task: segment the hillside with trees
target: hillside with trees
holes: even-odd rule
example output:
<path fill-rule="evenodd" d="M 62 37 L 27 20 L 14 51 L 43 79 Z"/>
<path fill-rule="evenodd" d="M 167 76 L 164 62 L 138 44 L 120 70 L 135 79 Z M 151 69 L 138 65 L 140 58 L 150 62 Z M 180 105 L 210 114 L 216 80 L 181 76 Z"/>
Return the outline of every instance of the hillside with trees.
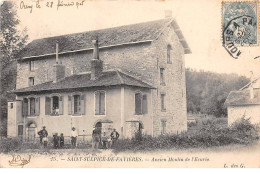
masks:
<path fill-rule="evenodd" d="M 226 108 L 224 105 L 225 100 L 227 97 L 230 91 L 234 90 L 238 90 L 248 83 L 249 79 L 243 76 L 239 76 L 236 74 L 220 74 L 212 72 L 201 71 L 197 71 L 190 69 L 186 69 L 186 76 L 187 104 L 187 108 L 188 112 L 195 113 L 211 114 L 217 117 L 226 116 L 227 112 Z"/>

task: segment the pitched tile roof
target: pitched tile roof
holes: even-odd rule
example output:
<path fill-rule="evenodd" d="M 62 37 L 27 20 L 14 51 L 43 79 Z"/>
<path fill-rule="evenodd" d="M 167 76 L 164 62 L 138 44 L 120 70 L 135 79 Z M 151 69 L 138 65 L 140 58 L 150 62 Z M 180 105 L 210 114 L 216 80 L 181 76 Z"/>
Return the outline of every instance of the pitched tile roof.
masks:
<path fill-rule="evenodd" d="M 260 90 L 258 89 L 254 89 L 254 98 L 252 99 L 250 99 L 250 90 L 247 90 L 231 91 L 229 94 L 225 102 L 225 105 L 230 106 L 236 106 L 249 105 L 253 105 L 260 104 Z"/>
<path fill-rule="evenodd" d="M 46 55 L 50 55 L 55 54 L 56 42 L 60 43 L 59 44 L 59 54 L 76 51 L 83 50 L 93 49 L 93 44 L 90 42 L 98 38 L 100 48 L 125 44 L 140 42 L 151 41 L 157 38 L 167 26 L 173 26 L 185 50 L 185 53 L 190 53 L 190 50 L 177 24 L 174 20 L 170 18 L 171 19 L 165 19 L 148 22 L 135 24 L 105 29 L 98 30 L 79 33 L 58 36 L 34 40 L 27 45 L 19 54 L 19 58 L 23 58 L 38 57 Z"/>
<path fill-rule="evenodd" d="M 71 89 L 89 88 L 98 87 L 118 86 L 119 85 L 133 86 L 146 88 L 150 88 L 150 89 L 154 88 L 154 87 L 145 82 L 144 82 L 133 76 L 127 74 L 119 70 L 112 70 L 108 71 L 103 71 L 103 75 L 99 78 L 96 80 L 91 80 L 91 73 L 78 74 L 63 78 L 55 83 L 52 81 L 24 88 L 13 90 L 15 91 L 9 91 L 17 94 L 22 93 L 44 92 L 50 91 L 54 91 L 59 90 L 59 91 Z"/>

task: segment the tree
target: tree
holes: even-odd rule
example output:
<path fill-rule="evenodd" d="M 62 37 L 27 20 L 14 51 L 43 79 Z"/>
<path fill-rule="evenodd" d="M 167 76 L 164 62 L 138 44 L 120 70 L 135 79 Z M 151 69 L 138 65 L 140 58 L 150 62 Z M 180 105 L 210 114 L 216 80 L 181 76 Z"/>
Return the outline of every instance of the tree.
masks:
<path fill-rule="evenodd" d="M 230 91 L 239 89 L 245 85 L 249 82 L 248 78 L 241 76 L 236 75 L 238 74 L 220 74 L 211 72 L 199 71 L 195 71 L 191 69 L 186 69 L 186 76 L 187 98 L 187 108 L 188 112 L 195 113 L 211 114 L 217 117 L 226 116 L 227 114 L 226 107 L 224 103 Z"/>
<path fill-rule="evenodd" d="M 5 1 L 1 4 L 0 13 L 1 28 L 0 39 L 0 45 L 1 51 L 3 55 L 1 62 L 2 62 L 2 65 L 5 65 L 16 58 L 17 53 L 23 48 L 28 38 L 28 36 L 26 33 L 26 29 L 20 30 L 17 27 L 20 22 L 20 21 L 17 16 L 16 9 L 14 3 L 11 1 Z"/>
<path fill-rule="evenodd" d="M 0 35 L 0 52 L 1 50 L 0 59 L 0 67 L 1 73 L 0 80 L 1 78 L 0 99 L 1 104 L 0 115 L 0 135 L 6 135 L 7 121 L 7 99 L 14 99 L 14 95 L 8 94 L 6 90 L 11 90 L 15 88 L 16 80 L 16 63 L 17 55 L 21 49 L 23 49 L 27 41 L 28 37 L 26 33 L 26 29 L 19 29 L 18 25 L 20 22 L 17 15 L 16 11 L 16 7 L 13 1 L 2 1 L 0 9 L 0 26 L 1 30 Z"/>

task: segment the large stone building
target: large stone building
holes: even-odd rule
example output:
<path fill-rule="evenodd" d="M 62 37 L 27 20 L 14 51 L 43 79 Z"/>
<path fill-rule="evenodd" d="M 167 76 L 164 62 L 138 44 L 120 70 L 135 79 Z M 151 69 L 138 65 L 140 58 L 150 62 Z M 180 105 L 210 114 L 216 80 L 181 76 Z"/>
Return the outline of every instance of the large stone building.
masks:
<path fill-rule="evenodd" d="M 16 90 L 12 91 L 17 95 L 16 100 L 8 102 L 8 136 L 20 136 L 28 140 L 35 139 L 37 132 L 45 125 L 49 133 L 62 133 L 66 136 L 70 136 L 71 127 L 75 127 L 81 135 L 91 135 L 93 127 L 102 127 L 102 131 L 109 131 L 113 128 L 117 128 L 121 138 L 134 136 L 134 132 L 139 130 L 146 134 L 156 136 L 169 133 L 178 133 L 187 130 L 186 92 L 184 55 L 191 52 L 175 20 L 171 18 L 118 27 L 39 39 L 33 41 L 26 46 L 19 55 L 20 59 L 17 66 L 17 79 Z"/>
<path fill-rule="evenodd" d="M 226 107 L 227 105 L 228 117 L 228 124 L 229 126 L 233 124 L 236 121 L 242 118 L 243 117 L 246 119 L 250 119 L 251 123 L 256 124 L 260 124 L 260 77 L 253 79 L 253 77 L 251 77 L 251 82 L 246 85 L 239 90 L 237 91 L 231 91 L 228 96 L 225 102 Z"/>

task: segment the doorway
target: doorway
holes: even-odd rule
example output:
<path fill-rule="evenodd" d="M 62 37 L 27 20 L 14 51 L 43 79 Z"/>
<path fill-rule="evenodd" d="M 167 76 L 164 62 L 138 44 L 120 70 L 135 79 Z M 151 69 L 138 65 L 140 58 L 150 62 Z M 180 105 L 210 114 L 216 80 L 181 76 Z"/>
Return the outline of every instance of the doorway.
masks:
<path fill-rule="evenodd" d="M 30 141 L 35 141 L 36 135 L 36 129 L 37 127 L 35 123 L 30 123 L 28 126 L 28 136 L 27 140 Z"/>

